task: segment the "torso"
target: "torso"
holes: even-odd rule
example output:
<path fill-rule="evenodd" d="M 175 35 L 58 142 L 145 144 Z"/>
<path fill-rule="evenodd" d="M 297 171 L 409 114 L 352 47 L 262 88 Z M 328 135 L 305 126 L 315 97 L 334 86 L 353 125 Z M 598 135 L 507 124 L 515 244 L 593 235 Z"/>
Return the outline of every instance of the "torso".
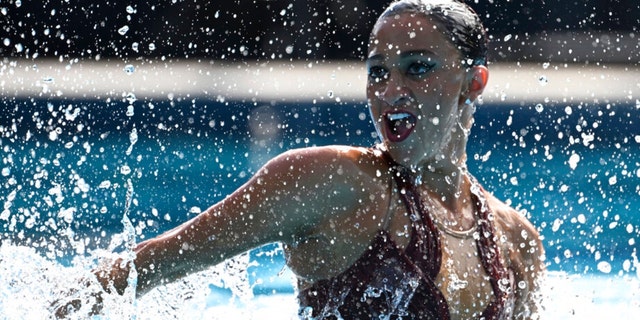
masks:
<path fill-rule="evenodd" d="M 463 237 L 442 232 L 443 256 L 441 270 L 436 280 L 436 284 L 449 303 L 450 307 L 450 314 L 452 319 L 470 319 L 477 318 L 486 307 L 489 302 L 493 297 L 493 292 L 487 275 L 480 261 L 475 239 L 473 237 L 473 232 Z M 462 306 L 467 306 L 464 308 L 456 308 L 455 305 Z"/>
<path fill-rule="evenodd" d="M 332 278 L 348 269 L 371 247 L 371 243 L 381 229 L 385 231 L 396 246 L 403 251 L 409 243 L 411 232 L 411 223 L 405 206 L 401 203 L 397 188 L 390 181 L 386 193 L 372 195 L 387 203 L 380 211 L 370 212 L 366 217 L 355 222 L 351 218 L 347 219 L 350 223 L 340 223 L 340 219 L 332 219 L 315 230 L 314 234 L 293 245 L 287 246 L 287 260 L 289 266 L 299 278 L 299 289 L 302 291 L 311 286 L 318 280 Z M 440 270 L 434 282 L 447 301 L 457 301 L 450 304 L 450 314 L 453 319 L 466 319 L 476 317 L 483 311 L 494 296 L 491 284 L 481 262 L 474 236 L 476 229 L 475 220 L 455 228 L 445 228 L 442 223 L 437 223 L 440 232 L 442 259 Z M 433 206 L 427 205 L 433 209 L 431 213 L 436 221 L 446 220 L 443 213 Z M 428 199 L 428 192 L 421 192 L 422 199 Z M 460 308 L 455 306 L 465 306 Z"/>

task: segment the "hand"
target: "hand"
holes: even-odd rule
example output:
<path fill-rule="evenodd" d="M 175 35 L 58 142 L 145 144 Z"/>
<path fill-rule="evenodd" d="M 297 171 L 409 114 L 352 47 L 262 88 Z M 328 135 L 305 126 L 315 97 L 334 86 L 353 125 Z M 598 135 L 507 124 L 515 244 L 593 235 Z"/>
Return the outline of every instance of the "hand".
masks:
<path fill-rule="evenodd" d="M 61 319 L 74 315 L 84 318 L 88 316 L 96 315 L 100 313 L 104 307 L 104 299 L 108 299 L 113 302 L 113 297 L 108 298 L 107 296 L 113 293 L 117 293 L 117 297 L 125 294 L 130 268 L 130 264 L 123 263 L 122 259 L 116 259 L 116 262 L 105 264 L 101 267 L 93 271 L 93 278 L 80 280 L 80 284 L 56 296 L 61 296 L 62 298 L 55 300 L 51 306 L 56 318 Z"/>
<path fill-rule="evenodd" d="M 74 288 L 67 292 L 60 295 L 66 295 L 66 296 L 56 300 L 51 305 L 56 319 L 64 319 L 71 315 L 75 315 L 80 316 L 85 315 L 89 316 L 99 314 L 103 307 L 103 292 L 101 287 L 95 280 L 85 280 L 80 286 L 80 288 Z"/>

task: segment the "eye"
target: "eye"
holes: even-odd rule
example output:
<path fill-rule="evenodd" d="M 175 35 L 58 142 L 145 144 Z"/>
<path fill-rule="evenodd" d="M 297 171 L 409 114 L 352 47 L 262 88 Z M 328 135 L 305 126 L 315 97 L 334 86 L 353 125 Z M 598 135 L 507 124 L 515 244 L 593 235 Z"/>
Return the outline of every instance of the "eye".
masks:
<path fill-rule="evenodd" d="M 419 61 L 418 62 L 414 62 L 409 65 L 406 72 L 410 75 L 415 76 L 419 76 L 424 74 L 428 72 L 432 69 L 433 69 L 434 65 L 430 63 Z"/>
<path fill-rule="evenodd" d="M 388 75 L 388 70 L 385 68 L 381 66 L 373 66 L 368 69 L 368 75 L 370 79 L 376 82 L 378 82 L 382 80 L 382 79 L 386 79 Z"/>

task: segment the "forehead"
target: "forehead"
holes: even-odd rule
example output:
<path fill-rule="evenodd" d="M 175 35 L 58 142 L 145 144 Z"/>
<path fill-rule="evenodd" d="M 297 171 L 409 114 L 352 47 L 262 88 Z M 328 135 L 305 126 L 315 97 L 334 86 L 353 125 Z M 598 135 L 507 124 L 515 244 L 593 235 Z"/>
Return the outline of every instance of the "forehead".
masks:
<path fill-rule="evenodd" d="M 372 31 L 369 46 L 369 56 L 377 55 L 388 56 L 401 53 L 405 51 L 426 51 L 445 56 L 457 55 L 457 51 L 454 47 L 451 42 L 446 39 L 444 32 L 444 28 L 431 17 L 419 14 L 411 13 L 402 13 L 397 15 L 393 15 L 379 19 L 376 23 Z"/>

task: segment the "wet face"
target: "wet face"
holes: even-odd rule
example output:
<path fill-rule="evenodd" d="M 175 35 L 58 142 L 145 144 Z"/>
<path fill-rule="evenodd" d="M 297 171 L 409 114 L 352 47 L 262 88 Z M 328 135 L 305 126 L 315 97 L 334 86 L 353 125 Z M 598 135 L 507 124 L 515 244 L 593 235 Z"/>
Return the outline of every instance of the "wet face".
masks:
<path fill-rule="evenodd" d="M 396 161 L 407 166 L 416 167 L 428 162 L 449 157 L 462 130 L 459 122 L 463 120 L 462 109 L 466 98 L 463 93 L 466 77 L 465 67 L 461 65 L 461 55 L 451 42 L 446 39 L 442 28 L 429 17 L 408 13 L 387 17 L 378 21 L 373 29 L 367 62 L 368 75 L 367 96 L 373 118 L 383 142 Z"/>

